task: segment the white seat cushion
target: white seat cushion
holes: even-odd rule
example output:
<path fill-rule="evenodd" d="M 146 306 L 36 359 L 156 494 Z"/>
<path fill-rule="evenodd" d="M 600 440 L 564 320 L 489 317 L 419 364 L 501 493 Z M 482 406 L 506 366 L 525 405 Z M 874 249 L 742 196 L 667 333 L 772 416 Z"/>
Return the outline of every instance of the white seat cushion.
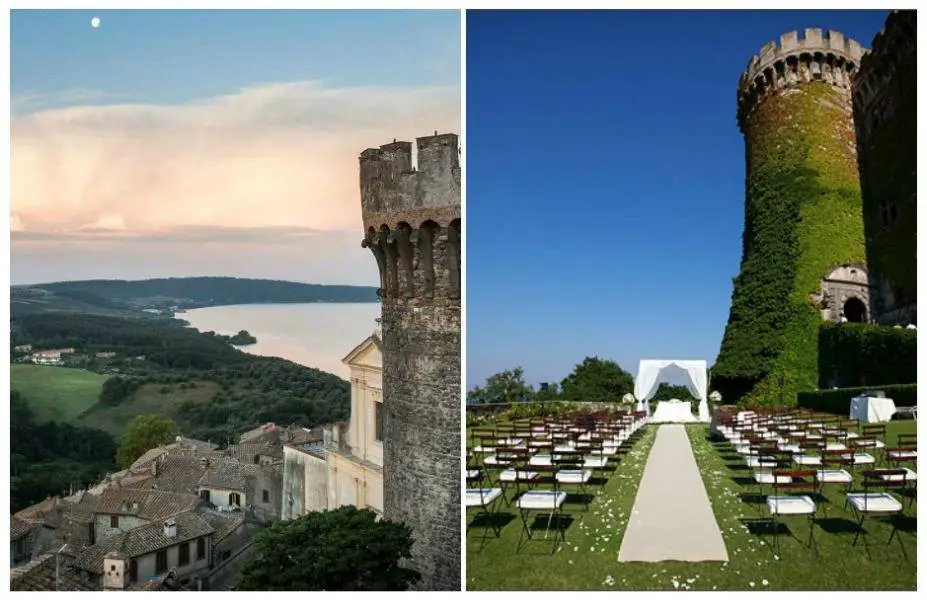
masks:
<path fill-rule="evenodd" d="M 500 473 L 499 480 L 503 482 L 527 481 L 531 480 L 537 477 L 539 473 L 526 471 L 522 470 L 508 469 Z"/>
<path fill-rule="evenodd" d="M 808 496 L 769 496 L 767 499 L 767 505 L 770 512 L 774 514 L 785 515 L 813 514 L 815 510 L 815 502 Z"/>
<path fill-rule="evenodd" d="M 588 470 L 565 469 L 557 472 L 556 477 L 556 482 L 563 484 L 583 484 L 588 482 L 592 475 L 592 471 Z"/>
<path fill-rule="evenodd" d="M 480 488 L 478 489 L 467 489 L 465 496 L 466 507 L 485 507 L 492 503 L 502 495 L 502 490 L 499 488 Z"/>
<path fill-rule="evenodd" d="M 484 460 L 484 464 L 487 465 L 494 466 L 505 465 L 510 463 L 512 459 L 501 460 L 495 455 L 493 455 L 488 457 Z"/>
<path fill-rule="evenodd" d="M 852 477 L 850 473 L 842 469 L 826 469 L 817 471 L 816 477 L 819 482 L 824 483 L 833 483 L 848 484 L 852 482 Z"/>
<path fill-rule="evenodd" d="M 853 493 L 847 494 L 848 501 L 859 511 L 864 512 L 877 512 L 888 513 L 901 511 L 903 508 L 902 503 L 889 494 L 884 492 L 880 493 Z"/>
<path fill-rule="evenodd" d="M 917 450 L 894 450 L 888 452 L 889 458 L 897 460 L 898 459 L 912 459 L 917 458 Z"/>
<path fill-rule="evenodd" d="M 550 454 L 536 454 L 530 458 L 528 462 L 530 466 L 552 466 L 552 458 Z"/>
<path fill-rule="evenodd" d="M 875 458 L 871 454 L 858 452 L 858 453 L 844 455 L 844 458 L 852 458 L 853 464 L 875 464 Z"/>
<path fill-rule="evenodd" d="M 798 455 L 793 457 L 793 460 L 796 464 L 804 466 L 819 466 L 822 464 L 822 460 L 821 456 L 815 455 Z"/>
<path fill-rule="evenodd" d="M 517 505 L 519 509 L 530 510 L 554 510 L 559 508 L 563 503 L 567 496 L 566 492 L 542 491 L 529 491 L 518 498 Z"/>
<path fill-rule="evenodd" d="M 793 479 L 788 476 L 781 476 L 775 477 L 773 473 L 767 472 L 758 472 L 753 475 L 758 484 L 771 485 L 775 483 L 790 483 Z"/>
<path fill-rule="evenodd" d="M 904 468 L 905 474 L 889 474 L 881 475 L 880 478 L 887 481 L 917 481 L 917 473 L 910 469 Z"/>
<path fill-rule="evenodd" d="M 468 469 L 466 472 L 466 477 L 469 478 L 473 478 L 479 476 L 480 471 L 477 469 Z"/>
<path fill-rule="evenodd" d="M 847 446 L 841 442 L 828 442 L 825 447 L 826 450 L 846 450 Z"/>
<path fill-rule="evenodd" d="M 585 457 L 583 466 L 586 468 L 603 468 L 607 466 L 608 462 L 608 456 L 603 456 L 594 455 L 592 456 L 587 456 Z"/>
<path fill-rule="evenodd" d="M 750 468 L 756 469 L 757 468 L 773 468 L 777 465 L 776 461 L 771 459 L 767 457 L 749 456 L 746 459 L 746 465 Z"/>

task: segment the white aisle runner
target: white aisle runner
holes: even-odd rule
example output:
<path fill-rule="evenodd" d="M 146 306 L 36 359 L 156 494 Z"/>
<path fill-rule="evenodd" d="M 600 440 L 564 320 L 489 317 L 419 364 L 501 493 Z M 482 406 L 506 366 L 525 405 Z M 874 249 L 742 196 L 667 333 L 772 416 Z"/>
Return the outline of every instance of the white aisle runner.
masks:
<path fill-rule="evenodd" d="M 618 562 L 648 562 L 673 561 L 693 562 L 712 561 L 728 561 L 728 554 L 718 525 L 715 519 L 684 425 L 661 425 L 647 462 L 624 538 L 618 556 Z"/>

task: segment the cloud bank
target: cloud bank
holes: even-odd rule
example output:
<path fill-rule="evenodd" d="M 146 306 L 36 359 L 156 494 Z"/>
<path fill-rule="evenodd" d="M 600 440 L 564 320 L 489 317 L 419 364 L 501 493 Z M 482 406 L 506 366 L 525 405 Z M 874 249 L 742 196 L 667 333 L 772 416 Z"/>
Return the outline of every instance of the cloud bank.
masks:
<path fill-rule="evenodd" d="M 316 81 L 254 86 L 232 94 L 173 105 L 113 104 L 45 108 L 52 100 L 33 95 L 14 98 L 11 128 L 11 228 L 14 283 L 46 280 L 60 271 L 72 279 L 86 276 L 145 277 L 175 274 L 236 274 L 255 277 L 273 271 L 275 277 L 303 280 L 354 281 L 342 271 L 363 264 L 363 283 L 377 282 L 372 260 L 359 246 L 361 226 L 357 158 L 362 149 L 399 139 L 412 139 L 438 131 L 460 132 L 460 93 L 457 87 L 386 88 L 330 88 Z M 84 90 L 62 96 L 88 101 L 98 96 Z"/>

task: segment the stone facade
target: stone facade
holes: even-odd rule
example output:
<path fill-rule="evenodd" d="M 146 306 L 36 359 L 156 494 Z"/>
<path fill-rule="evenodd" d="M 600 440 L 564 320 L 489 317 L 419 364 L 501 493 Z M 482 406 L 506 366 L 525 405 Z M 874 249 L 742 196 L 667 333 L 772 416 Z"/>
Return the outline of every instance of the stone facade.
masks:
<path fill-rule="evenodd" d="M 351 417 L 345 442 L 325 449 L 328 462 L 328 508 L 352 505 L 362 508 L 369 508 L 383 515 L 383 483 L 382 476 L 383 454 L 383 433 L 382 362 L 381 341 L 375 333 L 351 351 L 342 361 L 350 368 L 351 391 Z"/>
<path fill-rule="evenodd" d="M 415 539 L 412 566 L 422 574 L 422 590 L 460 590 L 460 434 L 461 217 L 459 147 L 457 134 L 436 135 L 417 139 L 418 169 L 413 168 L 411 142 L 394 142 L 360 154 L 360 190 L 365 235 L 362 246 L 371 250 L 379 269 L 380 283 L 383 367 L 383 508 L 385 518 L 404 522 L 412 527 Z"/>
<path fill-rule="evenodd" d="M 916 193 L 917 131 L 916 70 L 916 11 L 892 11 L 886 22 L 885 29 L 874 38 L 871 52 L 865 56 L 853 81 L 853 98 L 866 236 L 867 262 L 871 274 L 873 315 L 881 324 L 916 324 L 916 226 L 917 216 Z"/>

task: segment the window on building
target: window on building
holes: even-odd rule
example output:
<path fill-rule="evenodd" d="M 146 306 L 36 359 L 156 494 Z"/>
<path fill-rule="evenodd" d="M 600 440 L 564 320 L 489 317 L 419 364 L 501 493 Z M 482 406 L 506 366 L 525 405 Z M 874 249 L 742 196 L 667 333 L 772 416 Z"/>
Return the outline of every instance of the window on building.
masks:
<path fill-rule="evenodd" d="M 229 494 L 229 505 L 241 506 L 241 501 L 240 496 L 237 492 L 233 492 Z"/>
<path fill-rule="evenodd" d="M 383 406 L 382 402 L 375 402 L 375 436 L 376 441 L 383 442 Z"/>
<path fill-rule="evenodd" d="M 200 491 L 200 496 L 202 500 L 209 502 L 210 500 L 210 490 L 205 489 Z"/>
<path fill-rule="evenodd" d="M 129 574 L 129 578 L 131 583 L 137 582 L 138 578 L 138 566 L 137 561 L 133 559 L 130 562 Z"/>
<path fill-rule="evenodd" d="M 167 550 L 163 549 L 156 552 L 156 573 L 160 574 L 168 570 L 167 554 Z"/>
<path fill-rule="evenodd" d="M 190 550 L 189 543 L 184 543 L 179 546 L 179 550 L 178 565 L 183 566 L 189 564 L 190 560 Z"/>
<path fill-rule="evenodd" d="M 88 523 L 88 535 L 89 545 L 95 545 L 96 541 L 95 536 L 95 523 Z"/>
<path fill-rule="evenodd" d="M 197 560 L 202 560 L 206 558 L 206 544 L 204 538 L 199 538 L 197 541 Z"/>
<path fill-rule="evenodd" d="M 270 495 L 269 490 L 263 490 L 262 493 L 262 500 L 265 504 L 270 502 Z"/>
<path fill-rule="evenodd" d="M 118 528 L 119 526 L 119 517 L 114 515 L 115 516 L 111 516 L 111 522 L 110 527 L 113 528 Z"/>

